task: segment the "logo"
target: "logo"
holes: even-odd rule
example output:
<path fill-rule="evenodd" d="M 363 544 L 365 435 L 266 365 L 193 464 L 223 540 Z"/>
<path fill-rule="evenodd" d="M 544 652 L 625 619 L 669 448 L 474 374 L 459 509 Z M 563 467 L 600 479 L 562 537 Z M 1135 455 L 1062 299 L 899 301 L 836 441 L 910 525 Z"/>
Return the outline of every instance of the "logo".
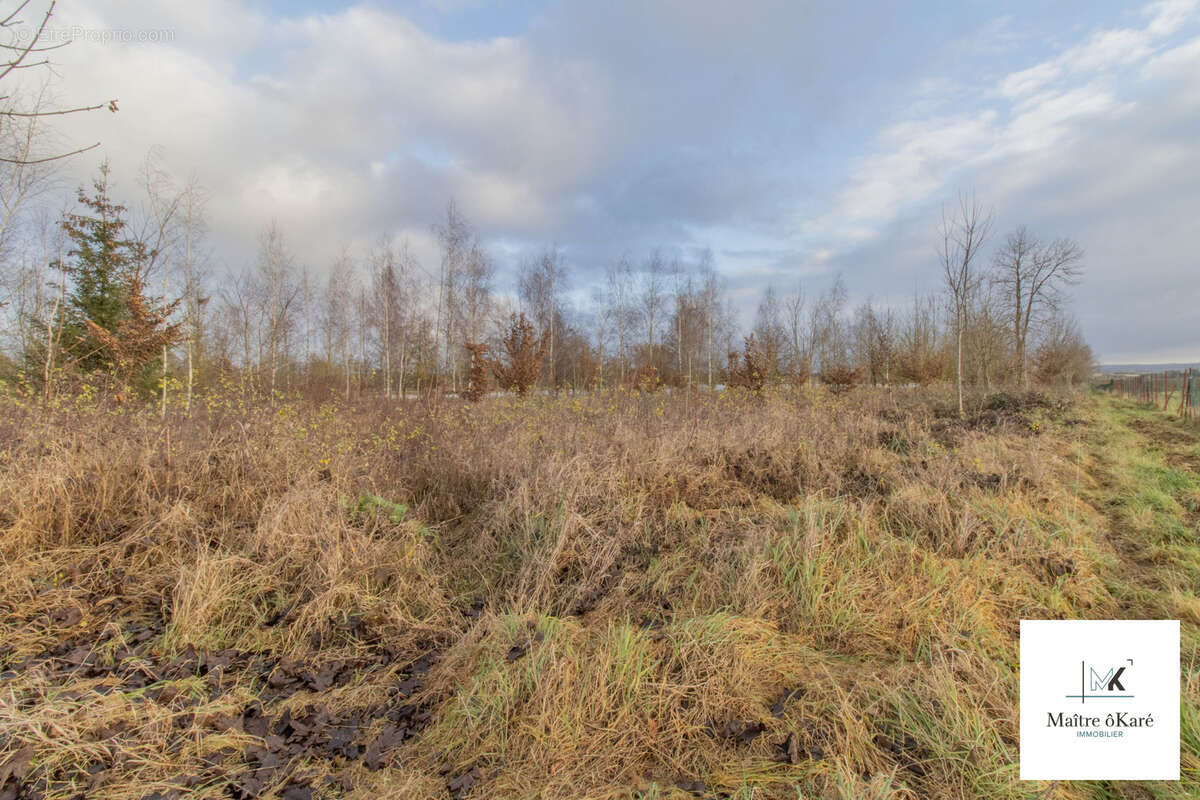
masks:
<path fill-rule="evenodd" d="M 1110 667 L 1102 675 L 1095 666 L 1090 666 L 1084 661 L 1080 661 L 1080 694 L 1067 694 L 1066 699 L 1077 699 L 1084 704 L 1088 699 L 1135 699 L 1133 694 L 1125 694 L 1126 690 L 1122 680 L 1128 667 L 1133 666 L 1133 659 L 1127 659 L 1127 665 Z M 1087 677 L 1085 689 L 1085 673 Z"/>
<path fill-rule="evenodd" d="M 1020 775 L 1023 780 L 1179 780 L 1180 761 L 1180 674 L 1178 621 L 1092 620 L 1083 621 L 1025 620 L 1020 623 Z"/>

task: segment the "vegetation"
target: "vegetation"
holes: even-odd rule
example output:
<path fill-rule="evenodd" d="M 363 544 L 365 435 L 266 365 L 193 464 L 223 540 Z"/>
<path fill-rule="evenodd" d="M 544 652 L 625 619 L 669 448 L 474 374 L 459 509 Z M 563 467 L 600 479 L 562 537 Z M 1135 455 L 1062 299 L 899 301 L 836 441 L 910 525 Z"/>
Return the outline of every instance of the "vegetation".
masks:
<path fill-rule="evenodd" d="M 508 332 L 502 342 L 505 359 L 491 363 L 500 388 L 514 391 L 518 397 L 524 397 L 536 384 L 541 371 L 543 360 L 548 350 L 550 340 L 548 335 L 539 336 L 534 327 L 523 314 L 514 314 L 511 319 Z"/>
<path fill-rule="evenodd" d="M 301 391 L 313 399 L 445 393 L 481 398 L 493 374 L 500 389 L 525 394 L 535 389 L 578 391 L 617 386 L 642 388 L 806 386 L 811 380 L 839 390 L 856 385 L 929 385 L 953 380 L 961 391 L 1012 385 L 1076 385 L 1089 379 L 1094 359 L 1077 326 L 1064 309 L 1065 289 L 1080 277 L 1081 250 L 1068 239 L 1043 246 L 1022 227 L 995 252 L 991 269 L 980 268 L 987 226 L 978 205 L 964 204 L 943 235 L 945 297 L 917 296 L 908 308 L 865 301 L 852 310 L 840 277 L 823 293 L 809 299 L 799 286 L 786 296 L 767 285 L 745 337 L 709 255 L 691 263 L 656 252 L 638 266 L 624 259 L 609 270 L 604 287 L 593 287 L 591 303 L 572 304 L 571 271 L 555 248 L 519 265 L 516 297 L 496 293 L 491 256 L 452 202 L 438 231 L 442 261 L 432 278 L 405 243 L 383 238 L 361 264 L 347 248 L 321 281 L 295 260 L 282 229 L 272 223 L 261 235 L 257 254 L 245 269 L 219 279 L 203 267 L 203 194 L 195 182 L 177 188 L 151 158 L 146 164 L 143 211 L 134 220 L 116 200 L 107 165 L 102 165 L 91 194 L 79 191 L 81 210 L 64 215 L 37 253 L 20 260 L 9 280 L 15 301 L 6 308 L 12 348 L 0 378 L 37 386 L 47 395 L 107 376 L 123 394 L 131 384 L 143 394 L 158 394 L 161 415 L 174 398 L 189 407 L 196 393 L 232 380 L 271 395 Z M 162 281 L 158 298 L 145 292 Z"/>
<path fill-rule="evenodd" d="M 0 426 L 2 520 L 0 784 L 22 796 L 71 797 L 476 797 L 1187 798 L 1200 789 L 1200 550 L 1196 537 L 1200 437 L 1155 412 L 1103 396 L 969 393 L 960 419 L 953 390 L 808 389 L 650 394 L 614 390 L 578 395 L 399 404 L 256 400 L 233 385 L 166 419 L 84 393 L 40 409 L 36 397 L 10 392 Z M 1025 784 L 1017 780 L 1017 626 L 1019 618 L 1181 618 L 1183 635 L 1183 782 Z"/>

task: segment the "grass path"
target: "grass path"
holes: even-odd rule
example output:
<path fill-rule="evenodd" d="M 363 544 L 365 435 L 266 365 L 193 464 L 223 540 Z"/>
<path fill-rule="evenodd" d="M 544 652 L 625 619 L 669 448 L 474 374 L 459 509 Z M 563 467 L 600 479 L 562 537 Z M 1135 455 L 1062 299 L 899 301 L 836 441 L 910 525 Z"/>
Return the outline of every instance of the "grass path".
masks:
<path fill-rule="evenodd" d="M 1093 796 L 1097 798 L 1167 798 L 1200 797 L 1200 430 L 1154 408 L 1142 406 L 1125 399 L 1101 397 L 1097 407 L 1097 425 L 1088 425 L 1083 435 L 1083 463 L 1094 484 L 1083 496 L 1101 513 L 1108 528 L 1102 532 L 1116 556 L 1114 567 L 1103 578 L 1117 605 L 1116 618 L 1176 618 L 1181 620 L 1182 714 L 1182 781 L 1178 784 L 1145 784 L 1097 783 Z"/>

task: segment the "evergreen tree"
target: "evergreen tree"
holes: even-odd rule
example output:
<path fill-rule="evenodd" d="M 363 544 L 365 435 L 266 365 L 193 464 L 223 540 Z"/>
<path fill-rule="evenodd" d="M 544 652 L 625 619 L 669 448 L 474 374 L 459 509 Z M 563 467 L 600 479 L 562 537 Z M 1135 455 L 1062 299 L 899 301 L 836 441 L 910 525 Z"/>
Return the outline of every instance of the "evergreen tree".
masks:
<path fill-rule="evenodd" d="M 80 212 L 68 214 L 61 224 L 72 245 L 67 254 L 69 260 L 57 266 L 70 278 L 71 289 L 66 299 L 63 342 L 79 366 L 85 371 L 114 367 L 111 351 L 97 335 L 97 329 L 116 336 L 122 321 L 128 316 L 128 289 L 136 279 L 138 269 L 148 259 L 145 245 L 128 236 L 125 217 L 126 208 L 112 200 L 109 193 L 109 165 L 104 161 L 93 184 L 94 192 L 90 197 L 82 187 L 78 191 L 78 201 L 82 207 Z"/>

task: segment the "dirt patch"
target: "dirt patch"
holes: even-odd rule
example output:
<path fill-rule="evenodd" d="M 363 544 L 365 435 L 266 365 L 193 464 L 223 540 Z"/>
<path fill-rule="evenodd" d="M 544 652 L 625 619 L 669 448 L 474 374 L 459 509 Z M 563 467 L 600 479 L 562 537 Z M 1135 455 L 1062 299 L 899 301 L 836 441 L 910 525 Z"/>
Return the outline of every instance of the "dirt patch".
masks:
<path fill-rule="evenodd" d="M 1196 447 L 1200 442 L 1200 436 L 1195 432 L 1181 426 L 1183 424 L 1168 417 L 1161 420 L 1133 419 L 1128 422 L 1128 427 L 1148 439 L 1164 451 L 1165 460 L 1170 467 L 1187 471 L 1200 475 L 1200 459 L 1195 452 Z"/>
<path fill-rule="evenodd" d="M 1197 439 L 1196 435 L 1181 430 L 1167 421 L 1154 421 L 1143 419 L 1133 419 L 1128 422 L 1128 427 L 1155 443 L 1165 447 L 1191 447 L 1197 445 Z"/>
<path fill-rule="evenodd" d="M 213 652 L 187 648 L 169 658 L 156 654 L 154 647 L 165 626 L 161 618 L 121 629 L 109 626 L 64 639 L 41 653 L 19 659 L 0 653 L 0 687 L 9 686 L 22 704 L 37 698 L 21 698 L 20 677 L 37 671 L 61 698 L 81 700 L 118 693 L 171 710 L 175 718 L 167 742 L 169 750 L 197 737 L 251 736 L 255 744 L 222 747 L 183 765 L 169 782 L 177 787 L 157 794 L 159 798 L 183 798 L 199 787 L 222 786 L 226 795 L 238 800 L 273 791 L 293 800 L 313 797 L 316 775 L 322 784 L 345 789 L 340 772 L 355 762 L 375 771 L 393 764 L 399 747 L 416 736 L 429 720 L 429 709 L 413 699 L 423 689 L 423 677 L 439 657 L 433 648 L 414 659 L 382 642 L 371 643 L 363 657 L 330 659 L 313 652 L 309 658 L 279 658 L 266 654 L 229 649 Z M 0 778 L 0 799 L 38 798 L 74 785 L 87 787 L 86 796 L 119 775 L 120 764 L 100 759 L 53 770 L 15 760 Z M 328 691 L 367 681 L 384 687 L 377 702 L 334 709 L 322 698 Z M 135 742 L 144 734 L 128 723 L 120 721 L 89 730 L 86 735 L 99 746 Z M 238 705 L 234 713 L 208 713 L 202 707 L 243 696 L 248 687 L 256 699 Z M 280 707 L 299 692 L 311 693 L 311 701 L 296 709 Z M 68 609 L 50 614 L 53 621 L 77 622 L 79 616 Z"/>

